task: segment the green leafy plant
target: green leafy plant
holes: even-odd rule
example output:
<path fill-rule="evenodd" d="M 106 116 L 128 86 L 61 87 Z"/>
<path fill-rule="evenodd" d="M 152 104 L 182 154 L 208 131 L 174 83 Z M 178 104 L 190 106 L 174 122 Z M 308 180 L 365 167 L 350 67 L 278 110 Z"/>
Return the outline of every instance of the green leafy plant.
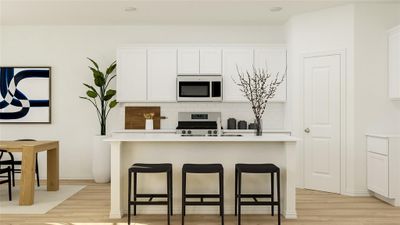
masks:
<path fill-rule="evenodd" d="M 90 85 L 85 83 L 82 84 L 89 89 L 86 92 L 86 96 L 81 96 L 79 97 L 88 101 L 95 107 L 98 119 L 100 124 L 101 130 L 101 135 L 106 135 L 106 121 L 108 116 L 111 109 L 115 107 L 119 103 L 113 98 L 117 91 L 107 87 L 110 83 L 117 75 L 112 75 L 116 67 L 116 63 L 115 61 L 106 69 L 105 73 L 100 71 L 98 64 L 92 59 L 88 58 L 94 66 L 88 66 L 92 72 L 95 86 Z"/>

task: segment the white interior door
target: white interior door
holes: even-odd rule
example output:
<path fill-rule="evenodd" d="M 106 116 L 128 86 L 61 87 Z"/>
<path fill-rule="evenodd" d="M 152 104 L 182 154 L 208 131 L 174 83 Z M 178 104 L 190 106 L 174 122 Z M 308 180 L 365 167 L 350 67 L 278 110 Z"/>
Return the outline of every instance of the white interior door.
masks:
<path fill-rule="evenodd" d="M 305 170 L 305 188 L 336 193 L 340 193 L 340 119 L 340 90 L 341 62 L 340 55 L 330 55 L 328 56 L 323 56 L 304 58 L 304 133 L 304 148 L 305 156 L 304 160 Z"/>

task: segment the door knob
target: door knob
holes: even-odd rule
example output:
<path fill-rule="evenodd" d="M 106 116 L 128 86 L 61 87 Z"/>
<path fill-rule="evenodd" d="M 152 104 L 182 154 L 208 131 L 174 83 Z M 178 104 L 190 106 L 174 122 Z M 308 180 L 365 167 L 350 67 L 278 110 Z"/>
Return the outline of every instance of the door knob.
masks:
<path fill-rule="evenodd" d="M 304 131 L 304 132 L 309 133 L 310 133 L 310 129 L 308 128 L 307 127 Z"/>

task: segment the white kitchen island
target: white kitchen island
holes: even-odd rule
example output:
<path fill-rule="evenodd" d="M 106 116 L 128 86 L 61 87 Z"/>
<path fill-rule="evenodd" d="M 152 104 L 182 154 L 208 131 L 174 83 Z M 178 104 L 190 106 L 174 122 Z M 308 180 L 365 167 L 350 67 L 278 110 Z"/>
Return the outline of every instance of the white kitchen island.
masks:
<path fill-rule="evenodd" d="M 287 219 L 297 219 L 296 206 L 296 145 L 298 138 L 283 134 L 270 134 L 266 133 L 261 136 L 255 136 L 249 133 L 239 137 L 234 136 L 216 137 L 183 137 L 177 134 L 167 133 L 125 133 L 114 133 L 112 137 L 104 140 L 111 143 L 111 203 L 110 218 L 121 218 L 127 211 L 128 168 L 134 163 L 173 163 L 173 182 L 174 214 L 181 214 L 181 168 L 184 163 L 220 163 L 224 165 L 225 209 L 225 214 L 234 214 L 234 163 L 273 163 L 281 168 L 281 199 L 283 208 L 282 213 Z M 138 193 L 145 192 L 164 193 L 166 185 L 165 175 L 146 175 L 138 177 L 139 182 Z M 212 175 L 195 175 L 188 179 L 188 190 L 194 192 L 216 192 L 218 183 Z M 243 192 L 269 192 L 269 178 L 265 175 L 246 175 L 243 179 Z M 138 213 L 166 214 L 166 207 L 159 206 L 139 206 Z M 187 214 L 195 213 L 218 214 L 218 209 L 214 207 L 194 207 L 187 208 Z M 266 213 L 271 208 L 250 206 L 244 208 L 243 213 L 253 214 Z"/>

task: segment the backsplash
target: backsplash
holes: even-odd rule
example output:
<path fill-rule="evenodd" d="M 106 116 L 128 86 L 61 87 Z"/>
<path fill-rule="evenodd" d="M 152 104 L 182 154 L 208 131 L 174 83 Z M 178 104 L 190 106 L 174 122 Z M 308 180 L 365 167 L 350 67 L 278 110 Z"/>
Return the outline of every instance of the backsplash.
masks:
<path fill-rule="evenodd" d="M 221 112 L 222 116 L 222 125 L 226 130 L 227 124 L 227 118 L 234 118 L 238 121 L 243 120 L 247 121 L 248 124 L 254 121 L 254 117 L 250 105 L 247 103 L 231 103 L 190 102 L 186 103 L 127 103 L 121 104 L 121 109 L 119 118 L 123 118 L 120 121 L 119 129 L 124 129 L 123 121 L 125 110 L 125 106 L 161 106 L 161 115 L 168 118 L 161 120 L 161 129 L 175 129 L 177 125 L 178 112 Z M 263 118 L 263 129 L 268 129 L 275 130 L 284 129 L 285 111 L 285 103 L 269 103 Z"/>

